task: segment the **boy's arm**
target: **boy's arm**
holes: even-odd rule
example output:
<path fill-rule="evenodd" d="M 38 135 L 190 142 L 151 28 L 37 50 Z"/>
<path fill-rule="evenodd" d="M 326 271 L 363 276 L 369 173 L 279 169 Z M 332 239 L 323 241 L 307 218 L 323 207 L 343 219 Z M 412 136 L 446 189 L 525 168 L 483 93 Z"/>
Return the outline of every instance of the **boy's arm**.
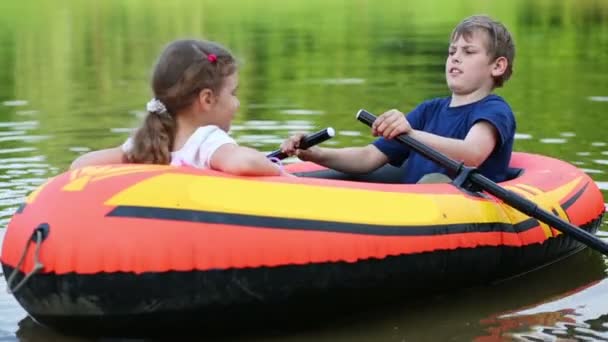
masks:
<path fill-rule="evenodd" d="M 88 152 L 80 156 L 73 161 L 70 167 L 70 170 L 86 166 L 96 165 L 119 164 L 124 162 L 124 154 L 121 147 L 112 148 Z"/>
<path fill-rule="evenodd" d="M 300 159 L 314 162 L 335 170 L 347 173 L 365 173 L 373 171 L 389 162 L 388 157 L 372 144 L 361 147 L 337 148 L 324 148 L 316 146 L 311 147 L 306 150 L 297 150 L 296 154 Z"/>
<path fill-rule="evenodd" d="M 478 167 L 487 159 L 494 149 L 499 140 L 498 132 L 494 126 L 487 121 L 481 120 L 473 125 L 467 134 L 464 140 L 449 138 L 418 130 L 412 130 L 408 133 L 411 137 L 438 150 L 453 159 L 464 162 L 466 166 Z"/>

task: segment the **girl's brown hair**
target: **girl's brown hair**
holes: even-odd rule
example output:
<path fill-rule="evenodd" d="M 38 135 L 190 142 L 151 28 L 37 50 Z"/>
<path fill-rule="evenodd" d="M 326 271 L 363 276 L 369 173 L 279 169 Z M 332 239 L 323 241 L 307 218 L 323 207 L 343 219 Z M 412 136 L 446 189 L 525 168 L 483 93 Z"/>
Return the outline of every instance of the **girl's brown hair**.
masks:
<path fill-rule="evenodd" d="M 178 40 L 167 45 L 157 61 L 152 75 L 151 86 L 155 97 L 166 107 L 166 111 L 162 113 L 156 111 L 148 113 L 143 123 L 134 134 L 132 148 L 126 154 L 127 161 L 134 163 L 159 164 L 169 164 L 171 160 L 171 154 L 176 131 L 175 113 L 191 105 L 203 89 L 209 89 L 214 93 L 219 93 L 225 78 L 233 74 L 237 68 L 235 59 L 225 48 L 214 42 L 195 40 Z"/>

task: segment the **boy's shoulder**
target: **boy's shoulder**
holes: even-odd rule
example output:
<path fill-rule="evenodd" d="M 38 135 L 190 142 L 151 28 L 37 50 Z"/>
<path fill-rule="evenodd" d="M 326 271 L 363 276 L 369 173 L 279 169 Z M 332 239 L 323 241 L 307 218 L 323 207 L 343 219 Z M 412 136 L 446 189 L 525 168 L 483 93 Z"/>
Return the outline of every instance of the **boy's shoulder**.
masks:
<path fill-rule="evenodd" d="M 479 103 L 480 107 L 482 107 L 487 108 L 488 106 L 493 107 L 504 109 L 509 111 L 513 111 L 512 110 L 510 106 L 506 100 L 500 96 L 495 94 L 491 94 L 482 99 Z"/>

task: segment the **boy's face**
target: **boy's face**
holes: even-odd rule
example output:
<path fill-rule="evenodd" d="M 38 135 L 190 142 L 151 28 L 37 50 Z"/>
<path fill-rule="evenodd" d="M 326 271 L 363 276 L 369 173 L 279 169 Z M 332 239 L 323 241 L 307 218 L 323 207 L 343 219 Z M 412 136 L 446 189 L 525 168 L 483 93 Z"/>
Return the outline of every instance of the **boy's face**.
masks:
<path fill-rule="evenodd" d="M 487 44 L 490 36 L 484 31 L 480 30 L 476 30 L 469 36 L 461 35 L 450 44 L 449 49 L 449 53 L 446 62 L 446 79 L 448 86 L 454 94 L 465 95 L 472 93 L 482 88 L 490 91 L 493 87 L 494 81 L 492 75 L 494 64 L 488 55 Z"/>

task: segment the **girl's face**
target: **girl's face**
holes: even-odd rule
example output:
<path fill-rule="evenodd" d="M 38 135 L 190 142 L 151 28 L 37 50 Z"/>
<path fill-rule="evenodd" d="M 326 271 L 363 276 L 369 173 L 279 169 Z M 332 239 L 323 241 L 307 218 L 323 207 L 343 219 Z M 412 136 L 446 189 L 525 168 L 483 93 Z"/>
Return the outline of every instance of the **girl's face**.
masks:
<path fill-rule="evenodd" d="M 236 72 L 224 79 L 223 85 L 218 94 L 216 94 L 210 112 L 209 117 L 214 125 L 215 124 L 223 130 L 227 132 L 229 131 L 231 123 L 240 105 L 240 103 L 237 97 L 236 93 L 238 86 L 238 73 Z"/>
<path fill-rule="evenodd" d="M 492 72 L 495 63 L 490 60 L 486 46 L 486 42 L 490 36 L 485 32 L 477 30 L 472 32 L 472 35 L 466 39 L 463 34 L 450 44 L 449 49 L 449 53 L 446 62 L 446 76 L 447 84 L 454 94 L 464 95 L 472 93 L 482 88 L 492 89 L 494 83 Z"/>

